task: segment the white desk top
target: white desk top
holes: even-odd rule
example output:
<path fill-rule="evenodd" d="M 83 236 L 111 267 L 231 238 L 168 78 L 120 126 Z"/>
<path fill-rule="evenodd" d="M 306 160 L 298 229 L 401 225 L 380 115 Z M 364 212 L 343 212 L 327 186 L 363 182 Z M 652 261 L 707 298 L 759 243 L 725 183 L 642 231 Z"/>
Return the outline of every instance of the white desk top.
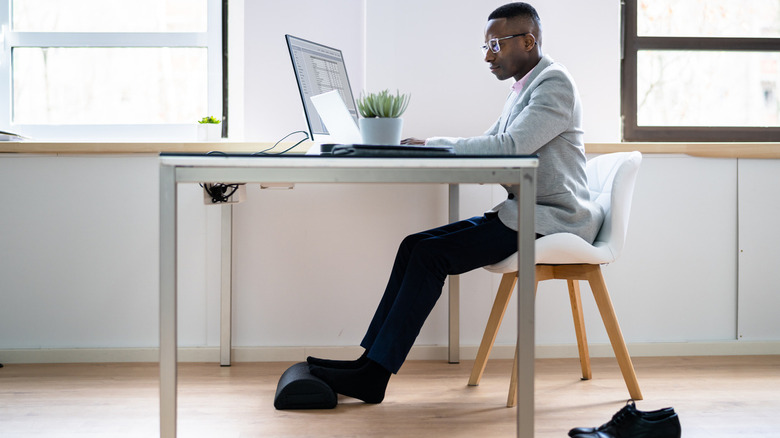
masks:
<path fill-rule="evenodd" d="M 160 160 L 162 166 L 176 168 L 176 182 L 178 182 L 285 183 L 337 183 L 341 182 L 368 183 L 493 183 L 518 184 L 523 176 L 518 170 L 538 167 L 538 159 L 534 157 L 458 157 L 436 158 L 352 158 L 308 156 L 271 157 L 215 156 L 162 156 Z"/>
<path fill-rule="evenodd" d="M 456 156 L 437 158 L 406 158 L 384 157 L 380 158 L 358 157 L 339 157 L 310 155 L 304 156 L 297 155 L 281 156 L 223 156 L 219 155 L 205 156 L 167 155 L 161 157 L 161 164 L 179 167 L 242 167 L 257 168 L 261 167 L 300 168 L 413 168 L 523 168 L 538 167 L 538 158 L 521 156 L 515 157 L 460 157 Z"/>

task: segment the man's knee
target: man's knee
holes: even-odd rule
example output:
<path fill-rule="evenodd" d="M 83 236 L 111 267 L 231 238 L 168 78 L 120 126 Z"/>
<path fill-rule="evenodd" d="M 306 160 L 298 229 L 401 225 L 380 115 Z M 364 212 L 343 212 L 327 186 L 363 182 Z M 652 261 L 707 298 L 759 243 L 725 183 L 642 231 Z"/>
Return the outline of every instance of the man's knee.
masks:
<path fill-rule="evenodd" d="M 406 254 L 410 254 L 414 250 L 418 244 L 420 242 L 428 237 L 422 233 L 418 233 L 409 235 L 404 238 L 399 246 L 400 251 Z"/>

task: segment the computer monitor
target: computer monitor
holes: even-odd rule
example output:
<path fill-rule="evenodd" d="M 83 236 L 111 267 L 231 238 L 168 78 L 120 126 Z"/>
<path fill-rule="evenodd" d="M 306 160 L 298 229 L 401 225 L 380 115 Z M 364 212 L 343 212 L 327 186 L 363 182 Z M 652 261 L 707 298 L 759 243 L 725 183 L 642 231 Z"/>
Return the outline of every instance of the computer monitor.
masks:
<path fill-rule="evenodd" d="M 312 102 L 311 97 L 337 89 L 350 114 L 357 124 L 358 114 L 342 54 L 340 50 L 289 35 L 285 35 L 303 104 L 309 130 L 313 140 L 317 137 L 327 136 L 329 133 L 318 114 Z"/>

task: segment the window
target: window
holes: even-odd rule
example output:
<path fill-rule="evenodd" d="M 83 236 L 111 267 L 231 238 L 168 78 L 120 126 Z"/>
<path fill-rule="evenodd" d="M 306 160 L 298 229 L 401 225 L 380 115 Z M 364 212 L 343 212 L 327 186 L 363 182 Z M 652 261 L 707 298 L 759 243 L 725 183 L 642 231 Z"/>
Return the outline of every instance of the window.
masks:
<path fill-rule="evenodd" d="M 196 122 L 205 116 L 222 117 L 221 0 L 0 0 L 0 23 L 2 30 L 0 56 L 0 128 L 41 140 L 61 139 L 195 139 Z"/>
<path fill-rule="evenodd" d="M 622 108 L 623 124 L 623 140 L 628 141 L 776 141 L 780 136 L 780 0 L 625 0 L 623 6 Z"/>

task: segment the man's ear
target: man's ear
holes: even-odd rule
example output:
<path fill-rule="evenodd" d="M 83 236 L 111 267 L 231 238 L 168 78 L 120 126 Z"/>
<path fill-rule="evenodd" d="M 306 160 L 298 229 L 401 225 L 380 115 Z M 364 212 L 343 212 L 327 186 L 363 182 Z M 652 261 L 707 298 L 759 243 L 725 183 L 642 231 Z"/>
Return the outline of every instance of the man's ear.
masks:
<path fill-rule="evenodd" d="M 537 43 L 536 38 L 532 33 L 527 33 L 523 38 L 524 50 L 527 51 L 531 51 Z"/>

